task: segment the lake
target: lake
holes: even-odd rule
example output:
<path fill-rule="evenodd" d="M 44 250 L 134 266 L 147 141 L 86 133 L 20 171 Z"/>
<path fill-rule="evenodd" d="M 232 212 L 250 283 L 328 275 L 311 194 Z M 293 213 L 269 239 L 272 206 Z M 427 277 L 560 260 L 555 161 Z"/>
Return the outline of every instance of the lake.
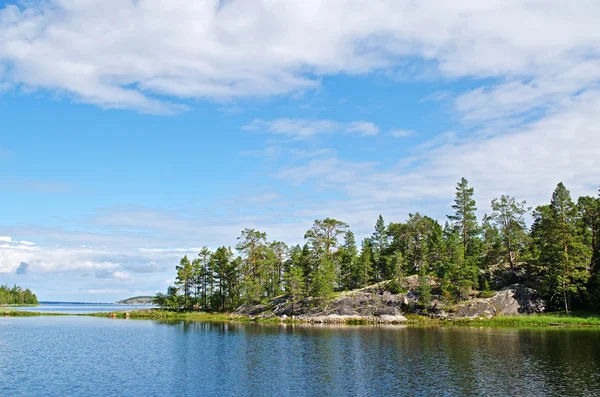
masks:
<path fill-rule="evenodd" d="M 91 313 L 129 311 L 152 308 L 157 306 L 149 305 L 132 305 L 122 304 L 100 303 L 83 303 L 61 302 L 42 302 L 37 306 L 30 306 L 16 307 L 14 308 L 20 311 L 52 313 L 81 314 Z"/>
<path fill-rule="evenodd" d="M 0 317 L 0 396 L 290 396 L 467 396 L 474 395 L 497 396 L 563 396 L 600 395 L 600 331 L 576 329 L 426 328 L 395 326 L 276 326 L 249 324 L 122 320 L 88 317 Z"/>

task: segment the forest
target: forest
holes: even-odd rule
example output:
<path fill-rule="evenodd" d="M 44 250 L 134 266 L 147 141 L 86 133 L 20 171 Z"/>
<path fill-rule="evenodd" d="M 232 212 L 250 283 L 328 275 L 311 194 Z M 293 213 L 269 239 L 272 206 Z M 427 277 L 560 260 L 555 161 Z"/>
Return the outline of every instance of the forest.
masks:
<path fill-rule="evenodd" d="M 23 289 L 15 285 L 12 288 L 7 285 L 0 285 L 0 305 L 37 305 L 38 301 L 36 295 L 32 293 L 29 289 Z"/>
<path fill-rule="evenodd" d="M 532 209 L 524 202 L 505 194 L 491 201 L 491 212 L 478 221 L 474 190 L 463 177 L 457 184 L 454 205 L 443 225 L 433 218 L 419 213 L 409 214 L 407 221 L 386 223 L 381 215 L 376 220 L 372 235 L 358 242 L 347 224 L 340 220 L 328 218 L 316 220 L 304 236 L 305 244 L 288 246 L 284 241 L 269 241 L 266 234 L 254 229 L 243 229 L 234 250 L 230 247 L 222 246 L 213 251 L 204 246 L 196 258 L 183 257 L 177 267 L 175 284 L 154 297 L 155 304 L 170 310 L 230 311 L 243 304 L 257 304 L 284 294 L 293 301 L 311 297 L 316 302 L 330 298 L 337 291 L 351 290 L 382 282 L 391 293 L 403 293 L 399 279 L 418 274 L 420 301 L 425 311 L 433 294 L 444 302 L 456 302 L 476 296 L 489 296 L 494 290 L 513 283 L 519 283 L 535 289 L 548 303 L 550 310 L 577 310 L 596 311 L 600 309 L 600 197 L 583 196 L 574 201 L 562 182 L 557 185 L 548 204 Z M 428 280 L 436 280 L 434 290 Z"/>

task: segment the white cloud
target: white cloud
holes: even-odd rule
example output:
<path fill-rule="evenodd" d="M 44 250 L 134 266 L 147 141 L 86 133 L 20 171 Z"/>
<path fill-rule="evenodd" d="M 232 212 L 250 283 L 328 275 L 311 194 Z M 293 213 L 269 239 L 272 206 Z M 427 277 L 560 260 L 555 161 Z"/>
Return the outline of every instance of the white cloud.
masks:
<path fill-rule="evenodd" d="M 347 124 L 347 131 L 351 133 L 357 133 L 363 136 L 371 136 L 379 134 L 379 127 L 371 122 L 361 121 L 355 121 Z"/>
<path fill-rule="evenodd" d="M 329 148 L 318 148 L 311 150 L 306 150 L 294 148 L 289 149 L 289 153 L 298 159 L 303 159 L 328 155 L 331 155 L 334 151 Z"/>
<path fill-rule="evenodd" d="M 379 127 L 372 122 L 362 121 L 355 121 L 348 123 L 343 123 L 330 120 L 298 119 L 281 118 L 270 121 L 256 119 L 243 127 L 244 130 L 253 131 L 263 131 L 278 135 L 282 135 L 298 139 L 306 139 L 317 135 L 337 133 L 354 133 L 360 136 L 371 136 L 379 134 Z"/>
<path fill-rule="evenodd" d="M 558 182 L 563 181 L 575 197 L 582 195 L 596 195 L 600 179 L 597 171 L 600 167 L 598 152 L 600 137 L 596 126 L 600 124 L 600 90 L 589 90 L 579 96 L 563 101 L 563 105 L 545 117 L 500 134 L 476 135 L 466 139 L 458 139 L 455 134 L 445 134 L 420 147 L 416 148 L 408 168 L 402 160 L 394 167 L 382 169 L 377 164 L 344 160 L 337 157 L 309 161 L 302 165 L 283 169 L 277 176 L 290 182 L 312 183 L 317 190 L 336 193 L 339 198 L 307 206 L 294 215 L 336 216 L 357 227 L 370 227 L 380 211 L 395 221 L 404 219 L 409 212 L 424 211 L 443 220 L 445 214 L 449 212 L 455 184 L 462 176 L 466 177 L 474 188 L 481 212 L 489 211 L 490 200 L 503 194 L 510 194 L 534 206 L 549 202 L 553 190 Z"/>
<path fill-rule="evenodd" d="M 142 252 L 149 253 L 147 252 L 154 253 L 181 253 L 198 252 L 202 249 L 200 248 L 140 248 L 139 251 Z"/>
<path fill-rule="evenodd" d="M 250 156 L 269 159 L 276 160 L 280 158 L 282 154 L 282 149 L 278 146 L 270 145 L 260 150 L 249 150 L 241 152 L 240 154 Z"/>
<path fill-rule="evenodd" d="M 306 138 L 321 134 L 333 133 L 339 131 L 342 127 L 341 123 L 329 120 L 314 120 L 296 119 L 283 118 L 270 121 L 256 119 L 242 128 L 249 131 L 264 131 L 280 135 L 284 135 L 297 138 Z"/>
<path fill-rule="evenodd" d="M 311 183 L 314 187 L 307 196 L 274 198 L 258 216 L 235 211 L 247 196 L 230 206 L 188 216 L 139 208 L 103 211 L 89 221 L 88 228 L 75 232 L 39 227 L 5 232 L 49 242 L 40 247 L 0 236 L 0 272 L 13 273 L 22 261 L 29 264 L 27 277 L 72 271 L 80 274 L 104 272 L 122 280 L 149 272 L 144 284 L 155 272 L 160 283 L 172 275 L 175 264 L 183 254 L 196 255 L 197 248 L 168 248 L 231 245 L 244 227 L 253 227 L 268 232 L 269 237 L 297 243 L 315 217 L 334 216 L 349 222 L 355 231 L 368 233 L 380 211 L 389 222 L 402 220 L 410 211 L 423 210 L 441 219 L 449 211 L 456 180 L 465 175 L 475 188 L 479 208 L 484 212 L 491 198 L 508 193 L 533 205 L 547 202 L 556 183 L 563 180 L 574 194 L 596 194 L 600 167 L 598 126 L 600 122 L 600 51 L 599 2 L 516 0 L 407 1 L 309 0 L 302 1 L 266 0 L 192 2 L 181 0 L 46 0 L 22 9 L 9 5 L 0 11 L 0 86 L 49 91 L 81 102 L 153 113 L 172 113 L 186 109 L 176 102 L 190 98 L 220 100 L 294 93 L 318 87 L 326 75 L 370 73 L 377 70 L 410 79 L 422 63 L 432 78 L 448 80 L 466 78 L 472 90 L 456 93 L 436 92 L 423 100 L 450 100 L 454 96 L 453 115 L 466 124 L 467 131 L 447 132 L 425 143 L 392 166 L 366 160 L 350 161 L 334 150 L 319 148 L 288 150 L 299 162 L 274 172 L 279 179 L 287 182 L 293 196 L 298 184 Z M 322 119 L 280 118 L 273 120 L 253 120 L 245 129 L 269 132 L 279 138 L 306 139 L 328 134 L 375 135 L 382 128 L 364 119 L 345 122 Z M 276 145 L 253 153 L 276 159 L 284 155 Z M 388 133 L 396 138 L 410 135 L 414 131 L 398 129 Z M 213 217 L 212 212 L 225 212 L 224 219 Z"/>
<path fill-rule="evenodd" d="M 32 246 L 36 244 L 34 243 L 29 241 L 25 241 L 23 240 L 18 243 L 28 246 Z"/>
<path fill-rule="evenodd" d="M 106 289 L 89 289 L 85 291 L 86 293 L 91 294 L 115 294 L 126 293 L 129 291 L 124 289 L 104 288 Z"/>
<path fill-rule="evenodd" d="M 32 89 L 47 89 L 68 95 L 79 101 L 96 104 L 109 108 L 126 108 L 155 113 L 167 113 L 183 110 L 175 98 L 208 98 L 217 99 L 284 94 L 318 87 L 320 76 L 341 73 L 354 74 L 406 66 L 406 60 L 417 57 L 437 67 L 439 76 L 511 77 L 508 84 L 523 84 L 542 75 L 550 81 L 557 76 L 568 76 L 559 84 L 571 92 L 592 67 L 599 51 L 597 16 L 600 12 L 600 3 L 527 0 L 501 0 L 421 1 L 382 0 L 377 2 L 309 0 L 298 2 L 281 0 L 209 1 L 197 3 L 184 0 L 47 0 L 30 2 L 24 9 L 10 4 L 0 11 L 0 59 L 4 66 L 0 82 Z M 542 98 L 538 92 L 555 90 L 546 86 L 528 96 Z"/>
<path fill-rule="evenodd" d="M 400 129 L 395 129 L 389 132 L 389 133 L 391 136 L 400 138 L 401 137 L 407 137 L 412 136 L 416 134 L 414 130 Z"/>

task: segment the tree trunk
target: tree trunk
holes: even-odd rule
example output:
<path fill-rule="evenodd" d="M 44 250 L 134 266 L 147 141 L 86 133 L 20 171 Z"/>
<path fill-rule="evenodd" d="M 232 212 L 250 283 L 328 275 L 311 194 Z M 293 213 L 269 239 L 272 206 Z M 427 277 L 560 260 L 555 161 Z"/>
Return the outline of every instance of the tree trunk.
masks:
<path fill-rule="evenodd" d="M 563 285 L 563 289 L 564 287 L 563 293 L 565 309 L 567 315 L 569 315 L 568 301 L 567 297 L 567 293 L 564 283 Z"/>

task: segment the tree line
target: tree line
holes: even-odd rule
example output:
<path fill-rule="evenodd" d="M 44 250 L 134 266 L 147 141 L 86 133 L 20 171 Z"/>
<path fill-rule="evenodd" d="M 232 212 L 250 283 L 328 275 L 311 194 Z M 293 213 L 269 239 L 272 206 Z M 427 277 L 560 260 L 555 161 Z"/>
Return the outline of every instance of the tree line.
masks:
<path fill-rule="evenodd" d="M 15 285 L 12 288 L 7 285 L 0 285 L 0 305 L 28 304 L 37 305 L 38 301 L 36 295 L 28 289 L 23 289 Z"/>
<path fill-rule="evenodd" d="M 448 302 L 458 301 L 517 282 L 536 289 L 549 303 L 551 308 L 569 311 L 572 307 L 600 310 L 600 197 L 581 196 L 575 203 L 564 185 L 559 183 L 553 193 L 549 204 L 539 206 L 533 210 L 523 202 L 505 194 L 491 201 L 491 213 L 484 216 L 481 222 L 477 219 L 473 189 L 463 177 L 456 186 L 453 210 L 443 225 L 431 217 L 418 213 L 410 214 L 405 222 L 386 223 L 381 215 L 377 218 L 372 236 L 357 242 L 347 223 L 330 218 L 316 220 L 304 236 L 305 244 L 289 246 L 282 241 L 268 241 L 266 233 L 253 229 L 243 229 L 234 250 L 223 245 L 212 252 L 205 246 L 196 258 L 183 257 L 176 269 L 177 274 L 175 285 L 155 296 L 155 303 L 164 308 L 179 310 L 209 310 L 228 311 L 245 304 L 256 304 L 286 293 L 293 303 L 302 298 L 327 299 L 335 291 L 351 290 L 387 280 L 385 287 L 395 294 L 402 291 L 400 279 L 417 274 L 422 304 L 426 306 L 433 292 L 441 299 Z M 530 229 L 525 222 L 530 214 L 533 220 Z M 436 291 L 431 290 L 430 279 L 436 280 Z"/>

